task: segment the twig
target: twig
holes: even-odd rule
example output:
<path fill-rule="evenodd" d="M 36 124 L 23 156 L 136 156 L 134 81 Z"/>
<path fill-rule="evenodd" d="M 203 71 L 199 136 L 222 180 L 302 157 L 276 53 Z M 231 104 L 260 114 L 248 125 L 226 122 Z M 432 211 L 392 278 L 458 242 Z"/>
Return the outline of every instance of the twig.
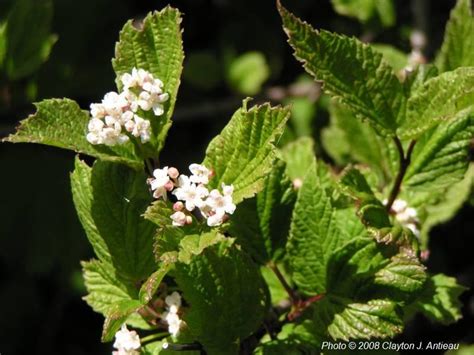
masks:
<path fill-rule="evenodd" d="M 403 179 L 406 173 L 408 167 L 410 163 L 411 155 L 416 142 L 415 140 L 411 141 L 407 151 L 406 156 L 405 156 L 402 144 L 398 137 L 394 137 L 394 141 L 400 156 L 400 167 L 393 186 L 391 191 L 389 197 L 386 207 L 387 211 L 390 212 L 392 206 L 397 197 L 400 192 Z"/>
<path fill-rule="evenodd" d="M 299 298 L 295 292 L 288 283 L 281 272 L 278 268 L 277 265 L 270 261 L 267 265 L 274 273 L 288 294 L 292 302 L 292 304 L 296 304 L 299 300 Z"/>

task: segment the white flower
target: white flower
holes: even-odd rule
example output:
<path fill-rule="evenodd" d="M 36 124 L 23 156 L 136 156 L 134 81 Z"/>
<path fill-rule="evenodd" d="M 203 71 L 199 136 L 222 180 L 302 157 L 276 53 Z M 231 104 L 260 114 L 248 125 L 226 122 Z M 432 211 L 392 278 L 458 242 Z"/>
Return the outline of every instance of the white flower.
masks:
<path fill-rule="evenodd" d="M 181 326 L 183 322 L 179 317 L 178 312 L 181 305 L 181 295 L 176 291 L 169 295 L 165 298 L 165 302 L 167 306 L 168 311 L 161 315 L 168 324 L 168 330 L 171 334 L 174 337 L 178 335 Z"/>
<path fill-rule="evenodd" d="M 150 140 L 151 132 L 151 126 L 150 121 L 137 115 L 138 110 L 147 111 L 153 110 L 156 116 L 162 115 L 164 111 L 162 103 L 169 99 L 169 95 L 162 91 L 163 83 L 146 70 L 133 68 L 131 73 L 125 73 L 120 78 L 123 85 L 123 91 L 119 93 L 113 91 L 105 94 L 101 103 L 95 103 L 90 105 L 91 115 L 91 121 L 88 126 L 88 133 L 86 137 L 91 144 L 100 144 L 113 145 L 125 143 L 129 140 L 128 136 L 122 133 L 123 129 L 135 137 L 139 137 L 142 143 L 146 143 Z M 102 121 L 102 126 L 97 122 L 97 121 Z"/>
<path fill-rule="evenodd" d="M 416 237 L 420 237 L 420 231 L 418 225 L 419 221 L 416 209 L 409 207 L 407 202 L 400 199 L 396 199 L 393 203 L 391 209 L 395 214 L 395 219 L 401 224 L 405 227 L 411 230 Z M 383 203 L 385 205 L 388 203 L 387 200 L 384 200 Z"/>
<path fill-rule="evenodd" d="M 141 139 L 142 143 L 149 141 L 150 137 L 150 121 L 144 119 L 136 115 L 134 116 L 135 124 L 131 133 L 133 136 L 142 138 Z"/>
<path fill-rule="evenodd" d="M 180 175 L 178 181 L 178 185 L 179 187 L 174 190 L 173 193 L 177 198 L 177 199 L 185 202 L 185 206 L 188 211 L 193 211 L 197 207 L 199 208 L 204 205 L 203 199 L 208 196 L 209 192 L 203 185 L 197 185 L 191 182 L 189 177 L 185 175 Z"/>
<path fill-rule="evenodd" d="M 174 291 L 171 295 L 169 295 L 165 298 L 165 302 L 169 308 L 169 311 L 175 313 L 177 313 L 179 309 L 181 306 L 181 296 L 178 292 Z"/>
<path fill-rule="evenodd" d="M 222 216 L 226 213 L 231 214 L 236 210 L 236 206 L 233 202 L 232 195 L 233 189 L 233 185 L 227 186 L 222 184 L 224 195 L 223 195 L 216 189 L 212 190 L 209 194 L 209 196 L 206 201 L 206 204 L 211 207 L 215 214 Z"/>
<path fill-rule="evenodd" d="M 162 197 L 166 199 L 167 186 L 170 181 L 168 174 L 168 168 L 167 166 L 161 169 L 155 169 L 153 172 L 154 179 L 150 179 L 150 185 L 153 192 L 154 190 L 153 196 L 158 199 L 158 198 Z"/>
<path fill-rule="evenodd" d="M 168 330 L 170 334 L 174 337 L 178 335 L 182 322 L 182 320 L 180 319 L 178 314 L 170 311 L 171 312 L 166 312 L 164 315 L 165 320 L 168 324 Z"/>
<path fill-rule="evenodd" d="M 184 226 L 187 222 L 187 217 L 184 212 L 178 211 L 174 213 L 169 217 L 172 219 L 172 225 L 175 226 Z"/>
<path fill-rule="evenodd" d="M 208 184 L 210 175 L 210 171 L 205 166 L 198 164 L 192 164 L 189 166 L 189 170 L 190 170 L 192 174 L 190 178 L 191 182 L 198 184 Z"/>
<path fill-rule="evenodd" d="M 137 350 L 141 347 L 139 335 L 134 331 L 129 331 L 124 323 L 120 330 L 116 333 L 115 337 L 115 341 L 113 347 L 119 350 L 112 354 L 123 355 L 138 355 L 139 353 Z"/>
<path fill-rule="evenodd" d="M 211 227 L 217 226 L 221 225 L 224 221 L 225 214 L 220 214 L 214 213 L 216 214 L 209 215 L 207 219 L 207 225 Z"/>

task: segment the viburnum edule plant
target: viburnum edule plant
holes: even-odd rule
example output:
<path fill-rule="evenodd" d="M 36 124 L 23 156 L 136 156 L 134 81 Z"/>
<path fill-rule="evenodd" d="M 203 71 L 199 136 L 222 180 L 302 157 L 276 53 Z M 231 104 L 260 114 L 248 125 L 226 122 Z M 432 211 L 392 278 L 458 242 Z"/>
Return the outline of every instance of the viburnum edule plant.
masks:
<path fill-rule="evenodd" d="M 444 42 L 434 64 L 422 64 L 410 57 L 401 70 L 395 70 L 390 56 L 354 38 L 314 29 L 277 4 L 289 42 L 296 57 L 333 100 L 330 104 L 331 123 L 323 132 L 323 143 L 335 166 L 315 157 L 312 138 L 301 138 L 283 146 L 279 143 L 290 114 L 290 108 L 266 104 L 252 106 L 247 98 L 221 133 L 210 142 L 202 162 L 189 162 L 189 172 L 160 164 L 160 153 L 171 125 L 184 58 L 182 46 L 179 10 L 169 7 L 148 15 L 137 29 L 131 21 L 124 25 L 112 64 L 117 76 L 117 91 L 106 93 L 101 103 L 93 103 L 87 112 L 70 99 L 49 99 L 36 104 L 37 110 L 5 141 L 40 143 L 67 149 L 96 158 L 91 167 L 78 155 L 71 178 L 72 194 L 77 213 L 98 259 L 82 262 L 88 305 L 105 316 L 102 341 L 113 342 L 114 354 L 158 354 L 176 351 L 213 354 L 276 354 L 319 353 L 323 340 L 389 339 L 402 332 L 404 323 L 418 311 L 443 324 L 460 319 L 460 304 L 457 298 L 465 288 L 444 274 L 431 274 L 422 263 L 430 256 L 426 247 L 430 228 L 451 218 L 469 195 L 474 170 L 469 167 L 469 146 L 474 134 L 474 23 L 469 0 L 459 0 L 449 20 Z"/>

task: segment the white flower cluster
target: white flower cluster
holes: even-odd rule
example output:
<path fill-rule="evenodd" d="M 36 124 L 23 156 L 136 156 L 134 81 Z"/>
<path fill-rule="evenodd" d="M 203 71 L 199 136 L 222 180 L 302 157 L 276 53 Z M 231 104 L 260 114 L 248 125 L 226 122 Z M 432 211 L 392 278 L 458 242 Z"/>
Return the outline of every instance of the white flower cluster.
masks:
<path fill-rule="evenodd" d="M 154 78 L 152 74 L 142 69 L 133 68 L 132 73 L 126 73 L 122 75 L 120 79 L 123 85 L 123 89 L 121 93 L 114 92 L 110 92 L 105 95 L 101 103 L 94 103 L 90 105 L 91 118 L 88 125 L 88 130 L 87 139 L 92 145 L 101 144 L 110 145 L 122 144 L 130 140 L 126 132 L 135 137 L 140 137 L 142 144 L 150 140 L 150 121 L 141 117 L 142 113 L 152 110 L 155 115 L 159 116 L 163 114 L 163 102 L 168 101 L 169 95 L 162 91 L 163 84 L 159 79 Z"/>
<path fill-rule="evenodd" d="M 167 312 L 163 313 L 162 317 L 168 325 L 168 331 L 173 337 L 177 336 L 179 332 L 183 322 L 179 317 L 178 312 L 181 305 L 181 297 L 179 293 L 175 291 L 170 295 L 165 298 L 165 302 L 167 306 Z"/>
<path fill-rule="evenodd" d="M 396 199 L 393 203 L 391 209 L 395 214 L 395 219 L 399 222 L 405 227 L 411 230 L 417 238 L 420 236 L 419 224 L 419 220 L 417 216 L 417 212 L 415 208 L 409 207 L 406 201 L 400 199 Z M 383 200 L 384 204 L 386 204 L 388 200 Z"/>
<path fill-rule="evenodd" d="M 153 172 L 154 178 L 149 181 L 154 197 L 166 199 L 166 193 L 171 192 L 179 200 L 172 206 L 175 212 L 170 217 L 174 226 L 182 226 L 192 223 L 192 216 L 188 213 L 193 211 L 197 208 L 207 221 L 208 226 L 216 226 L 220 225 L 225 221 L 229 214 L 233 214 L 236 208 L 232 198 L 233 190 L 233 186 L 222 184 L 222 193 L 216 189 L 209 191 L 206 187 L 212 174 L 210 170 L 203 165 L 195 164 L 191 164 L 189 168 L 192 174 L 191 176 L 183 175 L 179 175 L 178 169 L 165 167 L 161 169 L 157 169 Z"/>
<path fill-rule="evenodd" d="M 113 345 L 117 350 L 113 352 L 113 355 L 138 355 L 140 354 L 139 350 L 141 345 L 140 343 L 140 339 L 138 335 L 135 331 L 129 331 L 124 323 L 121 328 L 115 335 L 115 341 Z"/>

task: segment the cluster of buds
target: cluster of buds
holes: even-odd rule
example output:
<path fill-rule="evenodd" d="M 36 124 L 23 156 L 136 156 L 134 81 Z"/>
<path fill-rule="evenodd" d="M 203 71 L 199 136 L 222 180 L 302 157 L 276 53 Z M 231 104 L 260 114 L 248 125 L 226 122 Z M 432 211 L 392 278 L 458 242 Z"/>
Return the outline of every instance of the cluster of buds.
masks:
<path fill-rule="evenodd" d="M 120 79 L 123 85 L 123 89 L 120 93 L 114 92 L 110 92 L 105 95 L 101 103 L 94 103 L 90 105 L 91 118 L 88 125 L 88 133 L 86 137 L 89 142 L 94 145 L 99 144 L 111 145 L 122 144 L 129 140 L 127 133 L 134 137 L 139 137 L 143 144 L 150 140 L 151 127 L 150 121 L 141 117 L 146 112 L 152 110 L 155 116 L 159 116 L 164 113 L 163 104 L 170 96 L 162 91 L 163 84 L 159 79 L 154 78 L 152 74 L 142 69 L 133 68 L 132 73 L 126 73 L 122 75 Z"/>
<path fill-rule="evenodd" d="M 420 236 L 419 224 L 419 220 L 417 216 L 417 212 L 415 208 L 409 207 L 406 201 L 400 199 L 396 199 L 391 206 L 391 210 L 394 214 L 396 220 L 406 228 L 410 229 L 417 238 Z M 386 204 L 388 200 L 383 200 L 384 204 Z"/>
<path fill-rule="evenodd" d="M 115 341 L 113 345 L 117 350 L 113 352 L 113 355 L 139 355 L 140 353 L 139 349 L 141 345 L 139 335 L 134 331 L 129 331 L 124 323 L 121 328 L 115 335 Z"/>
<path fill-rule="evenodd" d="M 227 219 L 229 214 L 233 214 L 236 207 L 232 200 L 233 186 L 222 184 L 222 192 L 217 189 L 209 191 L 206 186 L 208 184 L 212 174 L 210 170 L 202 165 L 196 164 L 192 164 L 188 167 L 192 174 L 191 176 L 184 175 L 180 175 L 177 169 L 165 167 L 161 169 L 156 169 L 153 173 L 154 178 L 149 180 L 154 197 L 167 199 L 167 192 L 171 192 L 175 196 L 178 201 L 173 205 L 174 212 L 170 217 L 174 226 L 182 226 L 192 223 L 192 216 L 189 214 L 197 209 L 200 213 L 207 221 L 208 226 L 216 226 L 220 225 Z"/>
<path fill-rule="evenodd" d="M 167 306 L 167 311 L 162 314 L 162 318 L 168 325 L 168 331 L 173 337 L 177 336 L 183 323 L 183 322 L 179 317 L 178 311 L 181 306 L 181 297 L 179 293 L 175 291 L 170 295 L 165 298 L 165 302 Z"/>

